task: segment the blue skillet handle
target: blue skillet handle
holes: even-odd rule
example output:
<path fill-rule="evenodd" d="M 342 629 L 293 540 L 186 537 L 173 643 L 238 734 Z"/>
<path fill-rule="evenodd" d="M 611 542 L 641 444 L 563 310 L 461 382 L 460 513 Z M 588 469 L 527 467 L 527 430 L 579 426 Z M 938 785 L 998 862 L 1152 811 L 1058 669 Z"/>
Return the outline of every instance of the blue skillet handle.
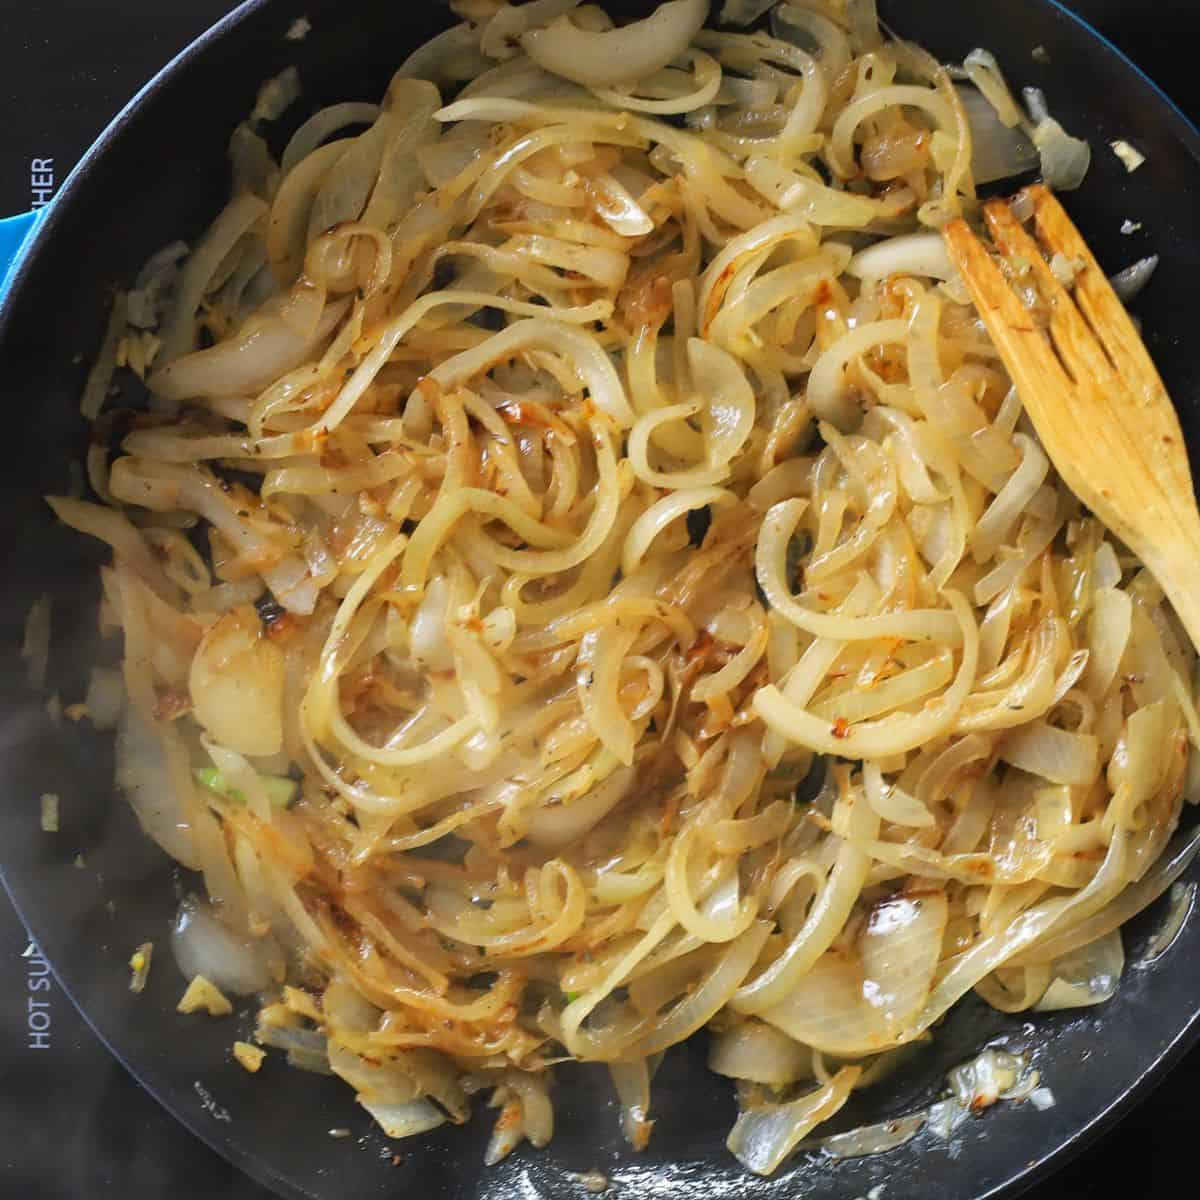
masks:
<path fill-rule="evenodd" d="M 23 253 L 33 231 L 46 210 L 43 209 L 0 220 L 0 300 L 4 296 L 8 289 L 12 274 Z"/>

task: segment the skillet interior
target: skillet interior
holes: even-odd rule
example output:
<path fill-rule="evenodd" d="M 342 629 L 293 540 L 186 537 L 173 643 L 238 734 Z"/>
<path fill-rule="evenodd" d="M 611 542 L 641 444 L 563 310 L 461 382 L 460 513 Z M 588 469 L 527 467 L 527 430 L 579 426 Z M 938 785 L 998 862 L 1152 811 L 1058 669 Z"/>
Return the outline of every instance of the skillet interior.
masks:
<path fill-rule="evenodd" d="M 0 524 L 7 568 L 0 611 L 0 865 L 16 903 L 86 1017 L 136 1076 L 195 1132 L 282 1195 L 380 1197 L 412 1190 L 426 1198 L 582 1195 L 567 1173 L 599 1167 L 619 1182 L 624 1200 L 701 1194 L 745 1198 L 800 1195 L 816 1185 L 823 1195 L 849 1200 L 886 1181 L 888 1200 L 940 1194 L 982 1197 L 1032 1179 L 1051 1158 L 1071 1152 L 1190 1042 L 1198 1021 L 1187 960 L 1200 950 L 1200 932 L 1191 921 L 1169 954 L 1150 968 L 1129 967 L 1119 996 L 1100 1010 L 1040 1018 L 1033 1025 L 972 1004 L 961 1007 L 909 1073 L 861 1098 L 843 1125 L 907 1112 L 936 1092 L 946 1070 L 997 1037 L 1031 1050 L 1058 1102 L 1047 1114 L 1005 1105 L 963 1128 L 950 1146 L 923 1138 L 886 1156 L 835 1165 L 802 1158 L 773 1182 L 748 1178 L 722 1146 L 735 1110 L 729 1085 L 708 1075 L 701 1044 L 672 1052 L 655 1082 L 655 1140 L 640 1157 L 625 1151 L 604 1070 L 564 1072 L 557 1094 L 558 1135 L 544 1152 L 519 1151 L 498 1169 L 481 1167 L 489 1117 L 399 1146 L 401 1165 L 340 1082 L 295 1074 L 276 1059 L 253 1079 L 229 1061 L 228 1045 L 251 1027 L 248 1013 L 233 1024 L 178 1017 L 172 1009 L 183 984 L 165 952 L 140 999 L 127 992 L 128 952 L 143 940 L 164 944 L 178 888 L 190 885 L 139 832 L 125 804 L 113 796 L 111 748 L 84 725 L 51 726 L 39 698 L 24 688 L 16 651 L 25 614 L 38 594 L 50 593 L 55 608 L 50 687 L 77 700 L 98 650 L 93 634 L 100 552 L 52 522 L 39 496 L 69 487 L 68 462 L 80 460 L 87 436 L 74 407 L 87 361 L 99 339 L 108 290 L 169 239 L 194 236 L 222 202 L 227 131 L 249 110 L 261 79 L 296 61 L 307 86 L 302 107 L 381 94 L 396 63 L 449 20 L 440 5 L 356 0 L 353 24 L 336 0 L 308 0 L 314 33 L 300 45 L 282 39 L 297 11 L 283 0 L 252 0 L 151 86 L 103 139 L 61 194 L 0 318 L 0 372 L 15 421 L 2 449 L 6 486 Z M 978 1 L 897 0 L 880 5 L 890 25 L 944 57 L 960 57 L 983 38 L 1017 84 L 1040 83 L 1063 124 L 1093 141 L 1094 165 L 1085 188 L 1068 205 L 1103 261 L 1114 268 L 1153 250 L 1164 256 L 1157 280 L 1136 307 L 1195 451 L 1200 444 L 1200 360 L 1192 351 L 1190 306 L 1178 303 L 1200 266 L 1200 140 L 1137 73 L 1047 0 L 1006 0 L 1004 23 Z M 37 796 L 49 790 L 62 796 L 62 834 L 49 838 L 38 829 Z M 1129 177 L 1104 144 L 1122 135 L 1149 153 L 1147 165 Z M 1126 940 L 1131 965 L 1156 920 L 1152 913 Z M 1118 228 L 1126 216 L 1144 222 L 1145 233 L 1123 238 Z M 355 1131 L 354 1141 L 333 1141 L 326 1131 L 342 1125 Z M 634 14 L 649 4 L 608 2 L 610 10 Z M 1029 54 L 1040 43 L 1052 62 L 1040 67 Z M 206 1108 L 197 1082 L 220 1108 Z"/>

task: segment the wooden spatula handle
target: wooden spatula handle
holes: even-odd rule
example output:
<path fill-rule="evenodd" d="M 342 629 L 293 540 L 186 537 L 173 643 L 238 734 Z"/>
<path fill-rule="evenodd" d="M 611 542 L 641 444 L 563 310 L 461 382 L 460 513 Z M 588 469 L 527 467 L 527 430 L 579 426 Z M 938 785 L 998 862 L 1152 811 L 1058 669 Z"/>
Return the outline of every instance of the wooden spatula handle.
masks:
<path fill-rule="evenodd" d="M 1139 553 L 1163 589 L 1196 649 L 1200 653 L 1200 529 L 1191 538 L 1182 533 L 1178 542 L 1144 550 Z"/>

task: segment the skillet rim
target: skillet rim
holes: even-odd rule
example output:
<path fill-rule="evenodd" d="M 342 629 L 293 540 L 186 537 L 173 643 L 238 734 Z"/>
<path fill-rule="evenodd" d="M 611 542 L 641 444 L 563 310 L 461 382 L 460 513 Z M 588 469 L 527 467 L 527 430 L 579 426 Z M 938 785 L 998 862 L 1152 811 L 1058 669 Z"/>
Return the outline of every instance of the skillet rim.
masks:
<path fill-rule="evenodd" d="M 155 73 L 118 112 L 72 169 L 47 211 L 31 232 L 0 296 L 0 343 L 4 342 L 27 279 L 40 259 L 52 252 L 48 247 L 57 229 L 71 220 L 77 192 L 136 115 L 152 104 L 165 86 L 218 41 L 258 13 L 277 6 L 282 0 L 244 0 L 193 40 Z M 972 1200 L 993 1200 L 1019 1196 L 1069 1164 L 1154 1091 L 1200 1038 L 1200 1004 L 1198 1000 L 1189 1018 L 1164 1045 L 1154 1051 L 1146 1067 L 1101 1110 L 1040 1158 L 1027 1161 L 1005 1181 L 984 1192 L 973 1193 Z M 1059 0 L 1032 0 L 1064 18 L 1120 68 L 1142 100 L 1155 108 L 1188 154 L 1200 164 L 1200 128 L 1151 76 L 1084 17 Z M 200 1119 L 167 1096 L 145 1088 L 181 1126 L 263 1187 L 297 1200 L 322 1200 L 319 1196 L 282 1175 L 263 1158 L 234 1140 L 220 1135 L 220 1127 Z M 55 979 L 94 1035 L 140 1085 L 140 1078 L 125 1054 L 99 1029 L 53 961 L 49 963 Z M 24 926 L 37 941 L 35 923 L 29 920 L 0 863 L 0 881 Z"/>

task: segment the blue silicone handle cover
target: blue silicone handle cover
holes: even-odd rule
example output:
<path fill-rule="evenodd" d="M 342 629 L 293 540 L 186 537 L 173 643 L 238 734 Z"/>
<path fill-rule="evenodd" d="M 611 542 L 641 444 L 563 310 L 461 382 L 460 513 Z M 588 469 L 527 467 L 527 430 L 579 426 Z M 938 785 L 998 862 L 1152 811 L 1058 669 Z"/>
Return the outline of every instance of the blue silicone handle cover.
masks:
<path fill-rule="evenodd" d="M 0 219 L 0 300 L 7 291 L 12 274 L 36 225 L 45 209 Z"/>

